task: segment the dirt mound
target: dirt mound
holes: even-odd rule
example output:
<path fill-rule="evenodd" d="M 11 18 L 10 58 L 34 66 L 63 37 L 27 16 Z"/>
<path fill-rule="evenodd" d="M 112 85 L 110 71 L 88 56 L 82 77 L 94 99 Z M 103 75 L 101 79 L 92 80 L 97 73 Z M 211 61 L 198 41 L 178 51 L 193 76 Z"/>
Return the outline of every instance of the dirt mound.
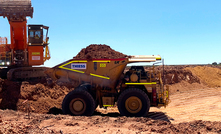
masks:
<path fill-rule="evenodd" d="M 178 83 L 182 81 L 186 81 L 191 84 L 194 83 L 200 83 L 200 79 L 196 76 L 194 76 L 190 70 L 166 70 L 164 71 L 165 79 L 165 84 L 173 84 Z"/>
<path fill-rule="evenodd" d="M 100 44 L 92 44 L 88 46 L 87 47 L 82 49 L 74 58 L 77 59 L 111 59 L 124 58 L 128 56 L 124 54 L 116 51 L 111 48 L 110 47 L 110 46 L 103 44 L 104 45 Z"/>
<path fill-rule="evenodd" d="M 0 108 L 3 109 L 11 109 L 23 111 L 27 111 L 39 113 L 47 113 L 49 112 L 51 108 L 55 107 L 57 108 L 61 108 L 61 106 L 64 96 L 73 89 L 62 86 L 55 84 L 51 87 L 45 83 L 31 84 L 28 82 L 14 82 L 6 80 L 1 80 L 2 84 L 2 87 L 0 93 Z"/>
<path fill-rule="evenodd" d="M 155 67 L 155 69 L 157 72 L 161 72 L 162 76 L 162 80 L 163 78 L 163 73 L 164 75 L 164 83 L 167 84 L 171 85 L 172 84 L 178 83 L 182 81 L 185 81 L 191 84 L 194 83 L 199 83 L 200 85 L 200 79 L 189 70 L 184 69 L 187 67 L 190 67 L 190 65 L 180 65 L 178 66 L 164 66 L 164 74 L 163 71 L 163 66 L 159 66 Z M 151 70 L 152 67 L 146 67 L 145 69 L 146 71 Z"/>
<path fill-rule="evenodd" d="M 190 67 L 185 69 L 185 70 L 189 70 L 199 77 L 202 82 L 210 87 L 221 87 L 221 70 L 219 68 L 215 68 L 206 66 L 196 66 L 198 67 L 190 68 Z"/>
<path fill-rule="evenodd" d="M 169 85 L 169 91 L 171 95 L 174 94 L 176 94 L 178 92 L 188 91 L 197 89 L 201 89 L 208 88 L 207 86 L 201 83 L 191 83 L 191 84 L 188 82 L 184 80 L 183 80 L 178 83 L 173 84 Z"/>

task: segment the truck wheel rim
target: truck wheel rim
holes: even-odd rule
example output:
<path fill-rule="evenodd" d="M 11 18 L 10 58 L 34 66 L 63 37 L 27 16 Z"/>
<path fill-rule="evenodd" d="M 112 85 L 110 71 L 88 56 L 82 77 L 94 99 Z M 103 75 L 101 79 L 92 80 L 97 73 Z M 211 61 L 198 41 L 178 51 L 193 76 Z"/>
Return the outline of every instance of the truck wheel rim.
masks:
<path fill-rule="evenodd" d="M 80 115 L 84 113 L 86 109 L 86 104 L 84 100 L 80 98 L 77 98 L 73 99 L 70 103 L 69 107 L 71 112 L 75 115 Z"/>
<path fill-rule="evenodd" d="M 130 97 L 126 100 L 125 105 L 126 108 L 128 112 L 133 113 L 137 113 L 141 110 L 142 106 L 142 102 L 141 101 L 138 97 L 133 96 L 131 97 Z"/>

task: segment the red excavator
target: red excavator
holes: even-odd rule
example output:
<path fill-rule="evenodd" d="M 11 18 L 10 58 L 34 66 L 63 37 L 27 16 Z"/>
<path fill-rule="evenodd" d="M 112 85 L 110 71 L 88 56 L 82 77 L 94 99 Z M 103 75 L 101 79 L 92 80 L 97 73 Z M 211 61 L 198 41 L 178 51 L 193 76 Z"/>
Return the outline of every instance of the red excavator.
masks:
<path fill-rule="evenodd" d="M 33 8 L 31 4 L 31 0 L 0 0 L 0 16 L 6 17 L 10 25 L 10 37 L 11 39 L 9 45 L 7 37 L 0 37 L 0 68 L 1 66 L 0 74 L 1 78 L 6 78 L 10 80 L 23 80 L 40 78 L 45 77 L 44 71 L 47 69 L 44 67 L 32 67 L 38 65 L 43 65 L 45 61 L 50 59 L 50 55 L 48 45 L 49 36 L 48 38 L 48 31 L 49 27 L 42 25 L 27 25 L 27 17 L 33 17 Z M 28 28 L 28 33 L 27 31 Z"/>

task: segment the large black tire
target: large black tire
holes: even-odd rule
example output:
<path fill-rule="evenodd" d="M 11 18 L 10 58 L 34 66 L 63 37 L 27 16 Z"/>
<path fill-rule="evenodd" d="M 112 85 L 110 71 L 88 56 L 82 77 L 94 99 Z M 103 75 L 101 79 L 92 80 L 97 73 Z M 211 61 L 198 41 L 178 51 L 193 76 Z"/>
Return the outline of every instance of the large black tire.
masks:
<path fill-rule="evenodd" d="M 95 109 L 95 103 L 94 99 L 90 93 L 88 91 L 84 90 L 74 90 L 72 91 L 66 95 L 63 101 L 62 106 L 62 110 L 64 114 L 76 115 L 78 116 L 82 115 L 89 116 L 93 114 Z"/>
<path fill-rule="evenodd" d="M 91 85 L 89 83 L 85 83 L 83 84 L 82 84 L 75 88 L 75 90 L 84 90 L 90 93 L 95 100 L 96 98 L 96 92 L 91 90 L 90 91 Z"/>
<path fill-rule="evenodd" d="M 82 84 L 75 88 L 75 90 L 84 90 L 90 93 L 94 99 L 95 101 L 95 110 L 97 108 L 99 103 L 98 102 L 96 99 L 96 93 L 97 92 L 93 91 L 90 90 L 91 86 L 89 83 L 85 83 L 83 84 Z"/>
<path fill-rule="evenodd" d="M 85 84 L 82 84 L 75 88 L 75 90 L 84 90 L 89 92 L 90 87 L 91 85 L 87 83 L 83 83 Z"/>
<path fill-rule="evenodd" d="M 129 88 L 122 92 L 119 97 L 117 102 L 118 108 L 119 111 L 121 115 L 126 116 L 133 116 L 138 117 L 143 116 L 147 116 L 147 115 L 149 111 L 150 105 L 150 101 L 147 94 L 143 91 L 139 89 L 135 88 Z"/>

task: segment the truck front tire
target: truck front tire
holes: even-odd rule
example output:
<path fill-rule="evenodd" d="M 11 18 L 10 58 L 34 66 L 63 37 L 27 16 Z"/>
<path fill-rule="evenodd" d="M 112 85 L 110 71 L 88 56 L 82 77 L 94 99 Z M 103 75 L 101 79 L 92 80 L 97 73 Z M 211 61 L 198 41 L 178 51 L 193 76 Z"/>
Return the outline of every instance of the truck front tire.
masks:
<path fill-rule="evenodd" d="M 147 115 L 149 111 L 150 105 L 150 101 L 146 93 L 140 89 L 134 88 L 129 88 L 122 92 L 119 97 L 117 102 L 118 108 L 119 111 L 121 115 L 126 116 L 133 116 L 138 117 L 143 116 L 147 116 Z"/>

